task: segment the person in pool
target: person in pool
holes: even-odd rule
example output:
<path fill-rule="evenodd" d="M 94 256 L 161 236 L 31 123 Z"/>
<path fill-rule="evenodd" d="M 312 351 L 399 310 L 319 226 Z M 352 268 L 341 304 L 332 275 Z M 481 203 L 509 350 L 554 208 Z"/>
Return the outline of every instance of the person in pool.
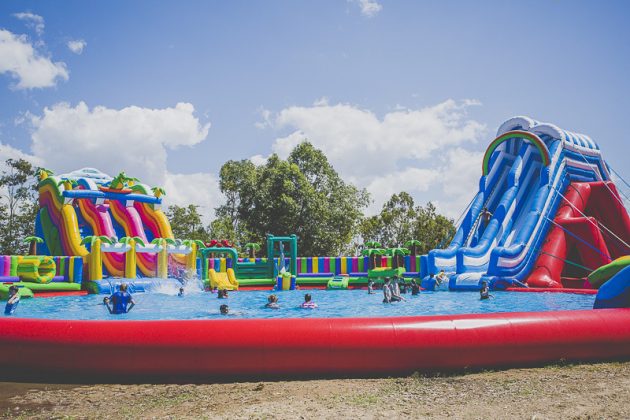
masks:
<path fill-rule="evenodd" d="M 407 292 L 407 286 L 403 277 L 396 276 L 396 278 L 399 288 L 401 294 L 406 294 Z"/>
<path fill-rule="evenodd" d="M 446 275 L 444 270 L 440 270 L 439 274 L 436 277 L 436 282 L 438 286 L 447 281 L 448 279 L 447 275 Z"/>
<path fill-rule="evenodd" d="M 391 303 L 392 301 L 392 296 L 391 279 L 388 277 L 386 277 L 384 282 L 383 289 L 383 294 L 384 296 L 383 303 Z"/>
<path fill-rule="evenodd" d="M 275 309 L 279 309 L 280 307 L 278 303 L 278 297 L 274 294 L 273 294 L 268 297 L 268 302 L 265 306 L 265 308 Z"/>
<path fill-rule="evenodd" d="M 371 278 L 370 280 L 369 278 L 367 286 L 368 290 L 368 294 L 374 294 L 374 282 Z"/>
<path fill-rule="evenodd" d="M 405 300 L 401 295 L 399 286 L 398 281 L 395 277 L 394 280 L 390 283 L 391 295 L 391 300 L 392 302 L 396 302 Z"/>
<path fill-rule="evenodd" d="M 219 290 L 217 297 L 220 299 L 227 299 L 228 297 L 228 293 L 227 289 L 221 289 L 223 290 Z"/>
<path fill-rule="evenodd" d="M 14 285 L 9 287 L 8 295 L 8 299 L 5 308 L 4 315 L 12 315 L 15 311 L 20 300 L 20 297 L 18 287 Z"/>
<path fill-rule="evenodd" d="M 318 307 L 318 306 L 316 303 L 312 302 L 312 297 L 311 295 L 307 293 L 304 297 L 304 301 L 301 305 L 301 308 L 306 309 L 314 309 Z"/>
<path fill-rule="evenodd" d="M 108 310 L 110 314 L 112 314 L 112 310 L 110 306 L 110 298 L 106 296 L 107 297 L 104 297 L 102 302 L 106 307 Z"/>
<path fill-rule="evenodd" d="M 489 299 L 490 297 L 494 297 L 490 294 L 489 293 L 489 289 L 487 281 L 483 281 L 482 284 L 482 286 L 480 290 L 480 300 L 482 300 Z"/>
<path fill-rule="evenodd" d="M 222 304 L 219 309 L 220 309 L 220 314 L 223 315 L 228 315 L 229 313 L 229 306 L 226 304 Z"/>
<path fill-rule="evenodd" d="M 122 314 L 127 313 L 135 306 L 135 302 L 132 297 L 127 291 L 129 285 L 122 283 L 119 288 L 119 291 L 112 294 L 109 298 L 111 305 L 107 304 L 108 308 L 112 314 Z"/>
<path fill-rule="evenodd" d="M 184 288 L 182 287 L 181 286 L 178 293 L 178 297 L 183 297 L 184 295 Z"/>
<path fill-rule="evenodd" d="M 420 287 L 414 278 L 413 280 L 412 278 L 410 286 L 411 288 L 411 294 L 414 295 L 418 295 L 420 291 Z"/>

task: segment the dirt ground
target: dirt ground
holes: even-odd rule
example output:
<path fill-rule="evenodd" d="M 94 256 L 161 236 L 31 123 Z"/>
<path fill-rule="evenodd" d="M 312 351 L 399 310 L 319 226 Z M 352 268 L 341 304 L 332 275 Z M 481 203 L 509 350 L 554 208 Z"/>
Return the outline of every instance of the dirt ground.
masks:
<path fill-rule="evenodd" d="M 515 419 L 630 418 L 630 362 L 558 366 L 440 376 L 414 375 L 402 378 L 368 379 L 346 379 L 264 382 L 249 382 L 194 385 L 122 385 L 118 384 L 98 385 L 38 384 L 0 382 L 0 416 L 15 418 L 210 418 L 248 419 L 253 418 L 384 418 L 480 418 Z"/>

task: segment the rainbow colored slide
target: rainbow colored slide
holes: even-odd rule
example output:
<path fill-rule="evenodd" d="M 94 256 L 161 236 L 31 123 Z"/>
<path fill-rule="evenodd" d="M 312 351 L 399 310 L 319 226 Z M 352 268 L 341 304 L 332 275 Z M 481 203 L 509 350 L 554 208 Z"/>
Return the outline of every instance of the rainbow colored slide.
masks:
<path fill-rule="evenodd" d="M 170 223 L 160 208 L 161 198 L 154 195 L 147 185 L 131 182 L 131 188 L 111 188 L 112 178 L 93 168 L 85 168 L 62 176 L 45 176 L 39 182 L 39 200 L 40 208 L 36 221 L 36 234 L 44 239 L 41 249 L 41 254 L 77 256 L 86 257 L 90 251 L 81 242 L 83 238 L 90 236 L 105 236 L 109 238 L 136 237 L 141 238 L 147 244 L 155 238 L 173 238 Z M 125 270 L 125 252 L 103 252 L 103 266 L 108 276 L 123 277 Z M 157 254 L 138 252 L 137 257 L 137 265 L 142 276 L 155 277 L 157 273 Z M 184 264 L 185 257 L 173 254 L 173 259 L 180 264 Z"/>

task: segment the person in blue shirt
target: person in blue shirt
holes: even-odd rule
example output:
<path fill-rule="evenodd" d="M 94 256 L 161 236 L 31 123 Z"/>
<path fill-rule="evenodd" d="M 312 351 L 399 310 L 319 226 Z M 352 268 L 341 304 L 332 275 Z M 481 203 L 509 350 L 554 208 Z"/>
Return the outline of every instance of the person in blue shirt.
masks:
<path fill-rule="evenodd" d="M 132 297 L 127 291 L 128 286 L 124 283 L 122 283 L 119 288 L 119 291 L 114 293 L 110 297 L 110 301 L 112 305 L 110 312 L 113 314 L 122 314 L 127 313 L 135 306 L 135 302 Z"/>
<path fill-rule="evenodd" d="M 5 307 L 4 315 L 12 315 L 15 311 L 20 300 L 20 296 L 18 291 L 18 287 L 14 285 L 9 287 L 8 301 Z"/>

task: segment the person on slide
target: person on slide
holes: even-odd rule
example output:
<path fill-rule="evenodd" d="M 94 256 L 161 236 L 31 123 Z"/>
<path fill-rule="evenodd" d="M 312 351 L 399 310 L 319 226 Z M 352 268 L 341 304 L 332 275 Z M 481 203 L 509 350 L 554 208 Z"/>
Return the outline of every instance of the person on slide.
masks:
<path fill-rule="evenodd" d="M 135 306 L 135 302 L 132 297 L 127 291 L 128 287 L 126 283 L 122 283 L 119 288 L 119 291 L 114 293 L 110 297 L 111 307 L 107 304 L 108 308 L 112 314 L 122 314 L 127 313 Z"/>
<path fill-rule="evenodd" d="M 20 296 L 18 291 L 18 287 L 14 285 L 9 287 L 8 296 L 8 300 L 6 304 L 4 314 L 7 315 L 12 315 L 15 311 L 20 300 Z"/>

